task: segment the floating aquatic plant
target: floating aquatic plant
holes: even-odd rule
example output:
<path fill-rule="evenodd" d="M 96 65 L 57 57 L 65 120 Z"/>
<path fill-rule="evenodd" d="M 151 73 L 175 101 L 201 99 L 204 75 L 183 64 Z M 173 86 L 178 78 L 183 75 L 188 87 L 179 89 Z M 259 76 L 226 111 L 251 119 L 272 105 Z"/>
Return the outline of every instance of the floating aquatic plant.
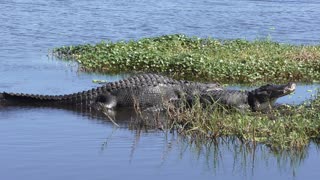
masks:
<path fill-rule="evenodd" d="M 117 42 L 105 41 L 92 45 L 90 44 L 71 46 L 66 46 L 54 49 L 53 54 L 61 58 L 77 60 L 81 66 L 83 70 L 113 73 L 138 71 L 149 72 L 168 73 L 178 77 L 190 79 L 199 79 L 209 81 L 246 83 L 292 81 L 303 81 L 308 82 L 320 80 L 320 45 L 292 45 L 273 42 L 268 39 L 249 41 L 239 39 L 233 40 L 220 40 L 209 38 L 204 38 L 190 37 L 180 34 L 175 35 L 168 35 L 151 38 L 145 38 L 135 41 L 121 41 Z"/>

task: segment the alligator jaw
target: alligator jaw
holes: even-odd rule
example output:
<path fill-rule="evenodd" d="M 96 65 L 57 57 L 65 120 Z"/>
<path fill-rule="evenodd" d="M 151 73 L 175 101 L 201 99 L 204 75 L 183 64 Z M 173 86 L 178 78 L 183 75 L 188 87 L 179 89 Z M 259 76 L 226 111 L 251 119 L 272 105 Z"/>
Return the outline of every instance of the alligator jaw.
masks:
<path fill-rule="evenodd" d="M 272 85 L 272 89 L 271 87 L 269 91 L 271 91 L 270 98 L 272 99 L 276 99 L 283 96 L 287 95 L 295 91 L 296 87 L 296 83 L 290 82 L 288 84 L 282 85 Z"/>
<path fill-rule="evenodd" d="M 290 84 L 289 82 L 285 88 L 283 93 L 286 95 L 291 93 L 295 91 L 296 87 L 296 83 L 294 83 L 290 82 Z"/>
<path fill-rule="evenodd" d="M 274 103 L 277 99 L 281 97 L 289 94 L 295 91 L 296 87 L 295 83 L 290 82 L 290 83 L 282 85 L 274 85 L 268 84 L 264 86 L 262 86 L 256 89 L 249 92 L 248 97 L 248 102 L 253 112 L 254 111 L 269 111 L 271 110 Z"/>

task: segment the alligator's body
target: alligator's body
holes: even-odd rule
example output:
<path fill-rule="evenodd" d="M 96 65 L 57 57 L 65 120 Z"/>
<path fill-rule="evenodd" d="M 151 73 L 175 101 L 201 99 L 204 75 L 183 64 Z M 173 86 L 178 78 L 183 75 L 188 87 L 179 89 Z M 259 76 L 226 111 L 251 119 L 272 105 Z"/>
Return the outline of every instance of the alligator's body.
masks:
<path fill-rule="evenodd" d="M 4 92 L 0 94 L 0 106 L 38 106 L 59 107 L 94 108 L 101 107 L 109 109 L 112 109 L 120 107 L 132 107 L 136 106 L 143 107 L 148 107 L 161 105 L 165 101 L 172 102 L 181 100 L 181 96 L 188 98 L 204 92 L 205 91 L 222 89 L 220 85 L 212 83 L 213 84 L 200 83 L 188 81 L 180 81 L 156 74 L 143 74 L 139 75 L 136 75 L 120 81 L 107 83 L 103 86 L 86 91 L 65 95 L 42 95 L 32 94 L 10 93 Z"/>
<path fill-rule="evenodd" d="M 90 90 L 67 95 L 42 95 L 26 94 L 8 93 L 6 92 L 0 93 L 0 106 L 43 106 L 63 108 L 90 109 L 114 109 L 120 107 L 147 107 L 162 106 L 164 102 L 180 103 L 186 100 L 188 103 L 192 103 L 198 97 L 202 103 L 207 104 L 218 103 L 241 109 L 250 109 L 253 111 L 260 111 L 271 110 L 272 106 L 276 99 L 295 91 L 296 84 L 290 83 L 283 85 L 265 85 L 251 91 L 243 91 L 224 89 L 218 84 L 212 83 L 202 83 L 187 81 L 180 81 L 156 74 L 140 74 L 120 81 L 108 83 L 100 87 Z"/>

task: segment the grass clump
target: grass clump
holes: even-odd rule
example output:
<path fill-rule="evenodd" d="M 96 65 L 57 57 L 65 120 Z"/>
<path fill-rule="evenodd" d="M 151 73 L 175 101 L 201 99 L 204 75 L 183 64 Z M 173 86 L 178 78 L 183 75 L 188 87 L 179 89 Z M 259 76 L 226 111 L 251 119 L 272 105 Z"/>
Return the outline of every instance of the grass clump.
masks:
<path fill-rule="evenodd" d="M 210 38 L 204 38 L 188 37 L 184 35 L 178 34 L 176 35 L 168 35 L 151 38 L 144 38 L 136 41 L 132 41 L 107 42 L 103 41 L 94 45 L 89 44 L 56 48 L 53 50 L 53 54 L 61 58 L 74 58 L 80 63 L 82 68 L 89 71 L 93 71 L 113 73 L 138 71 L 151 72 L 168 73 L 179 76 L 183 78 L 199 78 L 212 81 L 246 83 L 276 81 L 303 81 L 307 82 L 311 79 L 316 80 L 320 80 L 320 45 L 312 46 L 282 44 L 268 40 L 258 40 L 250 42 L 242 39 L 224 41 Z"/>
<path fill-rule="evenodd" d="M 279 151 L 290 149 L 302 150 L 308 146 L 310 141 L 318 141 L 320 134 L 320 117 L 318 110 L 320 107 L 320 98 L 316 98 L 309 106 L 302 105 L 291 107 L 284 107 L 273 111 L 269 114 L 256 113 L 250 112 L 242 112 L 232 109 L 225 109 L 212 104 L 212 107 L 204 108 L 199 105 L 195 105 L 192 109 L 186 109 L 170 110 L 169 112 L 171 120 L 175 126 L 179 127 L 179 131 L 183 134 L 194 138 L 198 140 L 209 139 L 216 139 L 223 137 L 237 137 L 241 142 L 254 144 L 258 143 L 266 145 L 274 150 Z"/>

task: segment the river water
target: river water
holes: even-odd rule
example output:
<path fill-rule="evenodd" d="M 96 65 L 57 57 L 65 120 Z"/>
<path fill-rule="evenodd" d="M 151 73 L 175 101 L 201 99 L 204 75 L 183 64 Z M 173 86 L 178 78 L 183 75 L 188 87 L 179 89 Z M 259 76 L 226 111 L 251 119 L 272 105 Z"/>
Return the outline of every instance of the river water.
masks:
<path fill-rule="evenodd" d="M 313 0 L 309 1 L 297 0 L 284 1 L 226 0 L 215 1 L 199 0 L 156 1 L 152 0 L 123 0 L 113 1 L 57 0 L 53 1 L 35 0 L 0 0 L 0 91 L 6 91 L 32 93 L 62 94 L 89 89 L 98 86 L 91 81 L 95 79 L 104 79 L 112 81 L 122 78 L 122 75 L 106 75 L 85 73 L 78 70 L 77 63 L 65 62 L 46 57 L 51 48 L 67 45 L 99 42 L 104 39 L 113 41 L 180 33 L 197 36 L 224 39 L 244 38 L 250 40 L 269 37 L 275 41 L 296 44 L 320 44 L 320 2 Z M 12 107 L 0 109 L 0 179 L 9 179 L 122 179 L 214 179 L 314 179 L 320 175 L 318 166 L 319 156 L 318 148 L 313 144 L 304 152 L 297 154 L 279 154 L 272 152 L 265 146 L 259 146 L 253 150 L 231 140 L 223 140 L 215 146 L 210 144 L 199 146 L 175 134 L 159 131 L 141 131 L 131 130 L 127 127 L 117 127 L 112 123 L 101 118 L 59 109 L 42 108 Z M 282 98 L 279 102 L 299 103 L 314 93 L 317 85 L 299 85 L 295 95 Z"/>

